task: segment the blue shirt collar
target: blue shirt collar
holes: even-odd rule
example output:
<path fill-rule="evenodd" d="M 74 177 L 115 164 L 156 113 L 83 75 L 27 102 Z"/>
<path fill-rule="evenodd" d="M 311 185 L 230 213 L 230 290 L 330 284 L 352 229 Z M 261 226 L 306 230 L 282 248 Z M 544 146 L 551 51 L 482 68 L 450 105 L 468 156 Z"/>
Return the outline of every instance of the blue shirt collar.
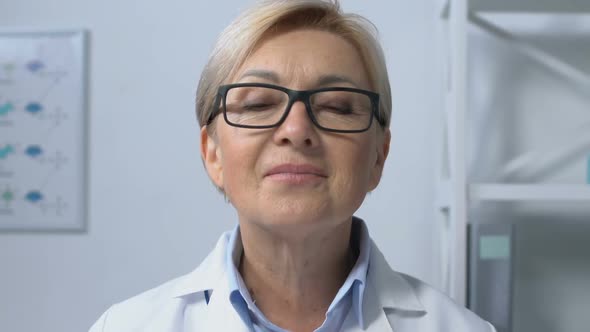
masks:
<path fill-rule="evenodd" d="M 359 326 L 364 326 L 364 322 L 362 312 L 363 299 L 369 265 L 371 246 L 368 230 L 364 221 L 359 218 L 353 217 L 351 233 L 351 244 L 354 250 L 358 250 L 358 256 L 355 264 L 329 307 L 328 312 L 335 310 L 342 302 L 351 301 L 352 307 L 357 318 Z M 258 321 L 256 322 L 279 329 L 266 319 L 263 314 L 257 307 L 252 299 L 244 282 L 237 268 L 240 262 L 243 250 L 239 225 L 236 225 L 230 236 L 226 254 L 226 269 L 228 277 L 230 297 L 230 302 L 246 324 L 251 328 L 253 323 L 251 314 Z M 338 318 L 344 321 L 348 310 Z"/>

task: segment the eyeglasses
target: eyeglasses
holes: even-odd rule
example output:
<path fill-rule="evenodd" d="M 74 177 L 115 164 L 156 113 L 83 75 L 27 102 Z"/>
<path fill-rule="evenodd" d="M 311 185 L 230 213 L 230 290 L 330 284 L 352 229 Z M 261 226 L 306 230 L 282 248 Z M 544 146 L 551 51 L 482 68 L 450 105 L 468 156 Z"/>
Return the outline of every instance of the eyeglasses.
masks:
<path fill-rule="evenodd" d="M 327 131 L 345 133 L 354 133 L 366 131 L 371 127 L 373 116 L 384 127 L 385 122 L 378 113 L 379 105 L 379 95 L 374 92 L 360 89 L 344 87 L 330 87 L 311 90 L 298 91 L 275 85 L 260 83 L 239 83 L 220 86 L 215 105 L 220 106 L 208 119 L 207 124 L 211 123 L 215 117 L 222 112 L 225 120 L 229 125 L 242 128 L 262 129 L 280 126 L 288 115 L 293 104 L 297 101 L 301 101 L 305 104 L 308 116 L 317 127 Z"/>

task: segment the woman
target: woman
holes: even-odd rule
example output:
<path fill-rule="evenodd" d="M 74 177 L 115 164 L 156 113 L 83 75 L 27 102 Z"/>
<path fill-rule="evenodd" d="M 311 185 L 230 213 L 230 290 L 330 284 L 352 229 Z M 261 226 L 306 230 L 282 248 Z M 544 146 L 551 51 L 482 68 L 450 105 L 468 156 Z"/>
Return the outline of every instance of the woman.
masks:
<path fill-rule="evenodd" d="M 212 253 L 191 273 L 110 308 L 90 330 L 97 331 L 452 331 L 488 332 L 494 330 L 492 326 L 416 279 L 393 271 L 370 238 L 365 223 L 353 216 L 368 193 L 378 185 L 389 149 L 391 100 L 384 58 L 369 23 L 357 16 L 341 14 L 337 4 L 323 1 L 289 0 L 262 3 L 243 14 L 223 32 L 201 77 L 197 95 L 197 114 L 201 128 L 201 154 L 210 178 L 237 211 L 239 224 L 233 231 L 223 234 Z"/>

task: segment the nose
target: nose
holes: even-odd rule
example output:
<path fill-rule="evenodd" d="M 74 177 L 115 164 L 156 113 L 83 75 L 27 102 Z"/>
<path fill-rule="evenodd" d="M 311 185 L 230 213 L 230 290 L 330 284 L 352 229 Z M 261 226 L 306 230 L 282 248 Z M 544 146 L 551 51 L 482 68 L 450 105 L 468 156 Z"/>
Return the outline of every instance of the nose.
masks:
<path fill-rule="evenodd" d="M 282 145 L 288 145 L 290 144 L 297 148 L 307 148 L 314 147 L 319 142 L 317 130 L 307 112 L 305 104 L 301 101 L 296 101 L 291 107 L 286 117 L 279 127 L 274 131 L 274 139 L 277 144 Z"/>

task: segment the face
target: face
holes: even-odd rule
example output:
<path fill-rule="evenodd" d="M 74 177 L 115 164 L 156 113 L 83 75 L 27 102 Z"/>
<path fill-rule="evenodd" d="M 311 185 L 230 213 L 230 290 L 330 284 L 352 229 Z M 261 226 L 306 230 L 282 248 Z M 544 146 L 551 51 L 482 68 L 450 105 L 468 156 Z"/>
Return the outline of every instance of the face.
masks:
<path fill-rule="evenodd" d="M 380 128 L 376 120 L 368 131 L 360 133 L 332 133 L 316 128 L 311 121 L 302 102 L 296 102 L 292 107 L 288 116 L 280 126 L 272 129 L 250 129 L 234 127 L 227 124 L 221 115 L 210 125 L 215 127 L 215 134 L 210 134 L 205 125 L 201 133 L 201 152 L 210 177 L 217 186 L 223 189 L 238 213 L 241 224 L 251 223 L 266 229 L 290 232 L 333 227 L 349 220 L 362 202 L 367 192 L 375 188 L 379 182 L 389 145 L 389 130 Z M 360 56 L 354 46 L 344 39 L 332 33 L 314 30 L 296 30 L 266 37 L 243 64 L 230 82 L 235 83 L 253 82 L 274 84 L 297 90 L 336 86 L 370 90 L 369 81 Z"/>

